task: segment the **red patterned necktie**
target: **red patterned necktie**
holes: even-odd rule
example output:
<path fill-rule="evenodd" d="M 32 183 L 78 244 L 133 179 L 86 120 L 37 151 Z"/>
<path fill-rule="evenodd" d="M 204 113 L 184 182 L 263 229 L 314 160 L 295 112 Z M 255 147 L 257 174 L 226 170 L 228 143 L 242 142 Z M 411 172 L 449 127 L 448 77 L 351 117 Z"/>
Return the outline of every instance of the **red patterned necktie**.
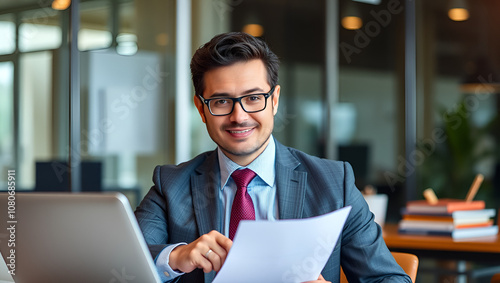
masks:
<path fill-rule="evenodd" d="M 247 187 L 250 182 L 256 175 L 256 173 L 249 169 L 244 169 L 240 170 L 237 170 L 232 173 L 232 177 L 235 182 L 237 186 L 237 190 L 235 196 L 232 206 L 231 212 L 229 232 L 229 237 L 232 241 L 235 235 L 239 222 L 242 220 L 255 220 L 255 211 L 252 200 L 250 196 L 247 191 Z"/>

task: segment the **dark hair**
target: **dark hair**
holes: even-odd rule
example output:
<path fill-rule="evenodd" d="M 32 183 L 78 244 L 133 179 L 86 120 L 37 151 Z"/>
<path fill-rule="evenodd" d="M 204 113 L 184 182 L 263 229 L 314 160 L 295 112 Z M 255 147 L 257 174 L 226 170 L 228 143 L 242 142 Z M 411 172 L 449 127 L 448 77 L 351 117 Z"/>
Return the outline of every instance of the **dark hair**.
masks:
<path fill-rule="evenodd" d="M 266 67 L 267 71 L 267 80 L 271 87 L 276 85 L 278 82 L 279 59 L 270 49 L 264 41 L 242 32 L 230 32 L 228 33 L 220 34 L 216 36 L 197 50 L 192 58 L 190 66 L 191 70 L 192 78 L 196 94 L 203 96 L 204 88 L 204 74 L 209 71 L 218 67 L 227 66 L 231 65 L 235 63 L 255 59 L 261 59 Z"/>

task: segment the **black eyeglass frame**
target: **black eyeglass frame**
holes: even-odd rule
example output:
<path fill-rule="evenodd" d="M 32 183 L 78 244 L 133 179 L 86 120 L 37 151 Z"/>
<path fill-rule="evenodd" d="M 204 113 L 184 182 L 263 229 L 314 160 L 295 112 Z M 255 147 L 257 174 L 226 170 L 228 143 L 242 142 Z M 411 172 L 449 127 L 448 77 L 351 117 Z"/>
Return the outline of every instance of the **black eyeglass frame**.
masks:
<path fill-rule="evenodd" d="M 211 115 L 216 116 L 225 116 L 229 115 L 234 111 L 234 107 L 237 101 L 246 113 L 255 113 L 260 112 L 266 109 L 267 105 L 267 99 L 274 94 L 274 92 L 276 85 L 271 88 L 271 90 L 267 93 L 257 93 L 245 95 L 237 98 L 227 97 L 220 97 L 208 99 L 203 98 L 201 95 L 198 95 L 199 99 L 206 105 Z M 243 99 L 250 96 L 254 96 L 256 95 L 263 95 L 265 99 L 265 102 L 264 106 L 261 110 L 251 111 L 247 111 L 241 101 Z M 213 100 L 217 100 L 220 99 L 227 99 L 232 100 L 233 104 L 230 112 L 226 114 L 214 114 L 212 111 L 209 103 Z"/>

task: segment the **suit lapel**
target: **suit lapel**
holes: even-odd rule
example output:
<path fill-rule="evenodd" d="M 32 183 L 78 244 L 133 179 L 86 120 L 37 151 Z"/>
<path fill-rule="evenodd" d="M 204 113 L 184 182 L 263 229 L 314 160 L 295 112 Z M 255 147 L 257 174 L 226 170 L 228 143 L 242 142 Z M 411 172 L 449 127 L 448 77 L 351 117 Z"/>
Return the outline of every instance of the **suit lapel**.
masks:
<path fill-rule="evenodd" d="M 200 236 L 209 232 L 212 230 L 216 230 L 222 233 L 221 226 L 221 214 L 218 191 L 220 184 L 220 172 L 216 150 L 210 154 L 202 165 L 197 169 L 195 171 L 191 177 L 191 187 L 193 199 L 194 212 L 199 233 Z"/>
<path fill-rule="evenodd" d="M 198 237 L 213 230 L 223 233 L 221 225 L 221 206 L 219 200 L 218 190 L 220 189 L 220 171 L 217 154 L 217 151 L 213 151 L 191 177 L 191 184 L 195 217 L 199 233 Z M 213 271 L 208 273 L 204 273 L 204 282 L 212 282 L 215 277 L 216 273 Z"/>
<path fill-rule="evenodd" d="M 302 171 L 294 170 L 301 164 L 289 151 L 286 147 L 276 141 L 276 181 L 278 201 L 279 211 L 279 219 L 298 219 L 302 218 L 304 205 L 306 187 L 307 173 Z"/>

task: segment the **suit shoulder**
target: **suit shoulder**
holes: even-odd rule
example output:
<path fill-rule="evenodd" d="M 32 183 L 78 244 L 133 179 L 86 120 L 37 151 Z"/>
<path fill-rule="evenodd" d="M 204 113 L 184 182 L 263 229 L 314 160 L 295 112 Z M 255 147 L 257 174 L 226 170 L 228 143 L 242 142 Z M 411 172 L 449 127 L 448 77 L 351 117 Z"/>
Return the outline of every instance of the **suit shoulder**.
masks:
<path fill-rule="evenodd" d="M 304 152 L 294 148 L 287 147 L 290 153 L 295 157 L 296 157 L 299 162 L 307 167 L 319 167 L 323 168 L 328 167 L 338 170 L 344 170 L 345 166 L 351 167 L 347 162 L 322 158 L 308 154 Z"/>

